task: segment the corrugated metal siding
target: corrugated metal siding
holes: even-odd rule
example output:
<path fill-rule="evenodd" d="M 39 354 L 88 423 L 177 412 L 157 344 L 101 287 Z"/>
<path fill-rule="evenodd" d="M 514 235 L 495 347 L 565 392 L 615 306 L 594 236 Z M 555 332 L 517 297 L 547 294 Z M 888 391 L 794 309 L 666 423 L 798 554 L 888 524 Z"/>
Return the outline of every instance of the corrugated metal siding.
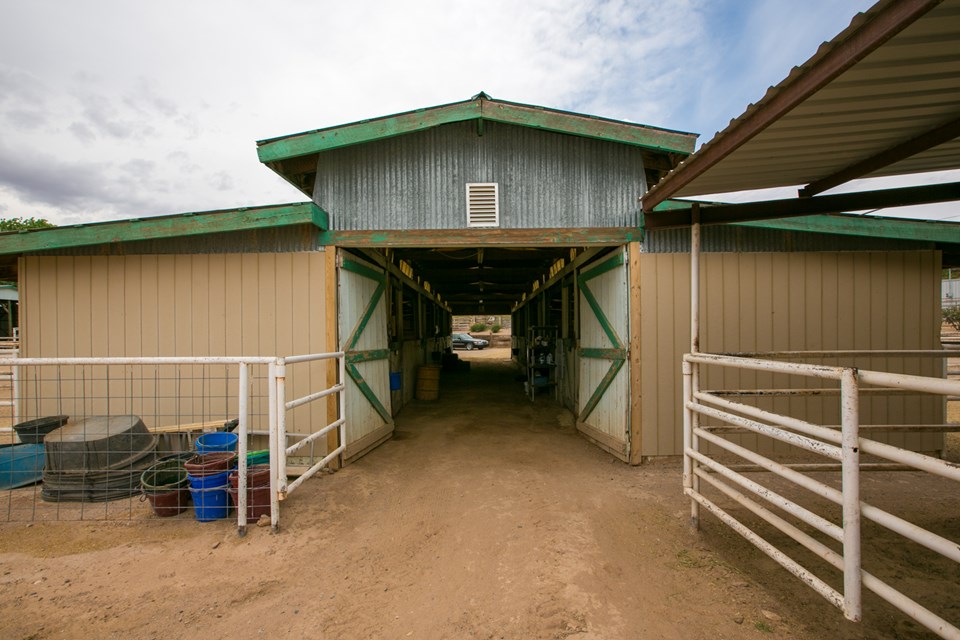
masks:
<path fill-rule="evenodd" d="M 122 243 L 108 243 L 38 252 L 29 255 L 53 255 L 76 256 L 187 254 L 268 253 L 314 251 L 320 246 L 318 241 L 319 229 L 312 225 L 294 225 L 286 227 L 267 228 L 256 230 L 216 233 L 157 240 L 146 240 Z"/>
<path fill-rule="evenodd" d="M 826 251 L 895 251 L 933 249 L 934 243 L 881 238 L 802 232 L 724 225 L 709 225 L 702 228 L 702 248 L 704 252 L 803 252 Z M 678 229 L 646 230 L 641 249 L 643 253 L 690 253 L 690 229 Z"/>
<path fill-rule="evenodd" d="M 79 257 L 23 257 L 20 281 L 25 293 L 21 308 L 22 328 L 22 351 L 25 357 L 265 356 L 334 351 L 333 345 L 327 345 L 324 308 L 325 282 L 324 253 L 317 253 Z M 223 380 L 188 380 L 197 370 L 176 385 L 160 380 L 161 396 L 157 405 L 150 404 L 155 394 L 149 380 L 137 383 L 136 394 L 145 396 L 144 404 L 135 405 L 150 427 L 152 414 L 172 415 L 178 412 L 172 398 L 178 398 L 181 413 L 200 410 L 200 398 L 226 399 L 231 416 L 236 414 L 236 387 L 225 387 L 215 392 L 202 386 L 223 384 Z M 315 363 L 287 366 L 287 397 L 297 397 L 326 386 L 326 364 Z M 131 393 L 122 376 L 107 386 L 88 381 L 87 392 L 96 398 L 87 406 L 87 414 L 112 413 L 124 408 L 105 404 L 107 388 L 113 401 L 125 402 Z M 301 407 L 288 414 L 288 428 L 292 433 L 309 432 L 311 425 L 326 424 L 325 404 L 321 402 Z M 253 372 L 256 402 L 251 408 L 255 429 L 267 428 L 265 371 Z M 58 412 L 57 393 L 52 387 L 43 399 L 50 405 L 39 409 L 42 416 Z M 237 380 L 234 367 L 231 385 Z M 320 439 L 317 452 L 325 445 Z"/>
<path fill-rule="evenodd" d="M 646 190 L 641 149 L 636 147 L 508 125 L 485 122 L 483 135 L 479 137 L 476 123 L 456 123 L 412 134 L 320 154 L 314 201 L 331 215 L 331 228 L 341 230 L 416 229 L 467 229 L 465 184 L 469 182 L 497 182 L 500 186 L 500 228 L 602 227 L 635 226 L 638 222 L 638 197 Z"/>
<path fill-rule="evenodd" d="M 940 253 L 931 252 L 798 253 L 707 254 L 703 256 L 702 329 L 702 351 L 721 352 L 788 350 L 886 350 L 939 348 L 939 309 Z M 641 316 L 642 455 L 676 455 L 682 453 L 680 356 L 689 350 L 689 256 L 678 254 L 647 254 L 640 256 Z M 934 398 L 872 396 L 861 403 L 862 423 L 943 423 L 943 405 Z M 778 399 L 767 406 L 793 416 L 827 424 L 839 424 L 838 399 Z M 713 367 L 702 388 L 778 388 L 791 386 L 785 377 L 756 373 L 719 372 Z M 928 359 L 874 359 L 856 366 L 937 376 L 941 373 L 941 361 Z M 921 450 L 941 449 L 943 436 L 891 434 L 888 442 Z M 769 439 L 742 435 L 742 444 L 769 450 Z M 816 381 L 799 380 L 799 386 L 821 387 Z M 855 364 L 834 360 L 824 364 Z"/>

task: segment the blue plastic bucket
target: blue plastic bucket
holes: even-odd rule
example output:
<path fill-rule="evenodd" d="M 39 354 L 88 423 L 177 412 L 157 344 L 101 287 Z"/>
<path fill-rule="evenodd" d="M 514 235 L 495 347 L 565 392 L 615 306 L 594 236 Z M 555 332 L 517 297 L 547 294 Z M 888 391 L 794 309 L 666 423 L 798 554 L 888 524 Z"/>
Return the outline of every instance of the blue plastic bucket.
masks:
<path fill-rule="evenodd" d="M 201 435 L 196 439 L 195 444 L 198 453 L 227 452 L 235 452 L 237 448 L 238 438 L 237 434 L 229 432 L 214 432 Z"/>
<path fill-rule="evenodd" d="M 389 372 L 390 384 L 390 391 L 397 391 L 401 390 L 402 386 L 402 372 L 397 371 L 397 372 Z"/>
<path fill-rule="evenodd" d="M 226 518 L 229 511 L 229 501 L 227 489 L 229 485 L 229 471 L 216 474 L 207 476 L 198 476 L 188 475 L 191 495 L 193 499 L 196 520 L 206 522 Z"/>

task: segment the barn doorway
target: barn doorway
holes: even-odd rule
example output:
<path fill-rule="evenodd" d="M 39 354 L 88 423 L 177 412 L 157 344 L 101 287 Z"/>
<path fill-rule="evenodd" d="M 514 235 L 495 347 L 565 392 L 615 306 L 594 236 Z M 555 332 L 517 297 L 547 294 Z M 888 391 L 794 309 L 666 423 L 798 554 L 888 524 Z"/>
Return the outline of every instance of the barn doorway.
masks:
<path fill-rule="evenodd" d="M 519 390 L 518 399 L 541 407 L 547 401 L 568 411 L 578 430 L 592 442 L 624 461 L 630 460 L 631 432 L 629 265 L 627 246 L 484 246 L 458 247 L 342 247 L 338 249 L 338 316 L 340 348 L 348 353 L 348 458 L 358 457 L 393 435 L 394 417 L 415 399 L 415 384 L 420 366 L 441 363 L 447 371 L 446 384 L 487 385 L 496 370 Z M 478 363 L 468 352 L 452 349 L 453 316 L 510 317 L 509 338 L 497 337 L 500 350 L 485 353 Z M 461 373 L 473 366 L 485 369 L 484 376 L 455 375 L 457 369 L 445 368 L 450 360 L 459 364 Z M 529 404 L 517 410 L 529 411 Z"/>

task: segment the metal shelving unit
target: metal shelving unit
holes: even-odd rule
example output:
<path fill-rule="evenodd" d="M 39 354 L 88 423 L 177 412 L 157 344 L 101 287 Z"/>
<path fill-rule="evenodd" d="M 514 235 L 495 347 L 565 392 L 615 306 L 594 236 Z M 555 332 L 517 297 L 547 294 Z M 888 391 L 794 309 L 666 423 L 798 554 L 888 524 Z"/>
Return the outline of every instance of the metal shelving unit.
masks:
<path fill-rule="evenodd" d="M 532 402 L 535 399 L 537 392 L 545 390 L 553 392 L 554 398 L 559 398 L 558 385 L 562 360 L 559 348 L 559 328 L 555 326 L 544 326 L 530 326 L 527 331 L 526 352 L 526 391 Z"/>

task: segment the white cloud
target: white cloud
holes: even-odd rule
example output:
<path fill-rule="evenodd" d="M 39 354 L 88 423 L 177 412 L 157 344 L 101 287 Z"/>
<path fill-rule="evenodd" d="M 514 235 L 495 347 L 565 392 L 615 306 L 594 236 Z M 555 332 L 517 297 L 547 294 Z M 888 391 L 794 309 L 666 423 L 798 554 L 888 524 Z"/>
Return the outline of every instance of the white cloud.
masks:
<path fill-rule="evenodd" d="M 802 13 L 788 0 L 677 0 L 667 4 L 650 0 L 490 0 L 481 4 L 435 0 L 413 3 L 374 1 L 342 2 L 221 0 L 142 3 L 117 0 L 74 2 L 0 0 L 0 128 L 0 215 L 41 215 L 58 224 L 300 200 L 305 197 L 257 161 L 255 140 L 464 99 L 482 89 L 497 98 L 583 112 L 670 128 L 712 133 L 713 124 L 734 117 L 816 47 L 844 27 L 867 0 L 852 0 L 839 10 L 831 0 L 815 0 Z"/>

